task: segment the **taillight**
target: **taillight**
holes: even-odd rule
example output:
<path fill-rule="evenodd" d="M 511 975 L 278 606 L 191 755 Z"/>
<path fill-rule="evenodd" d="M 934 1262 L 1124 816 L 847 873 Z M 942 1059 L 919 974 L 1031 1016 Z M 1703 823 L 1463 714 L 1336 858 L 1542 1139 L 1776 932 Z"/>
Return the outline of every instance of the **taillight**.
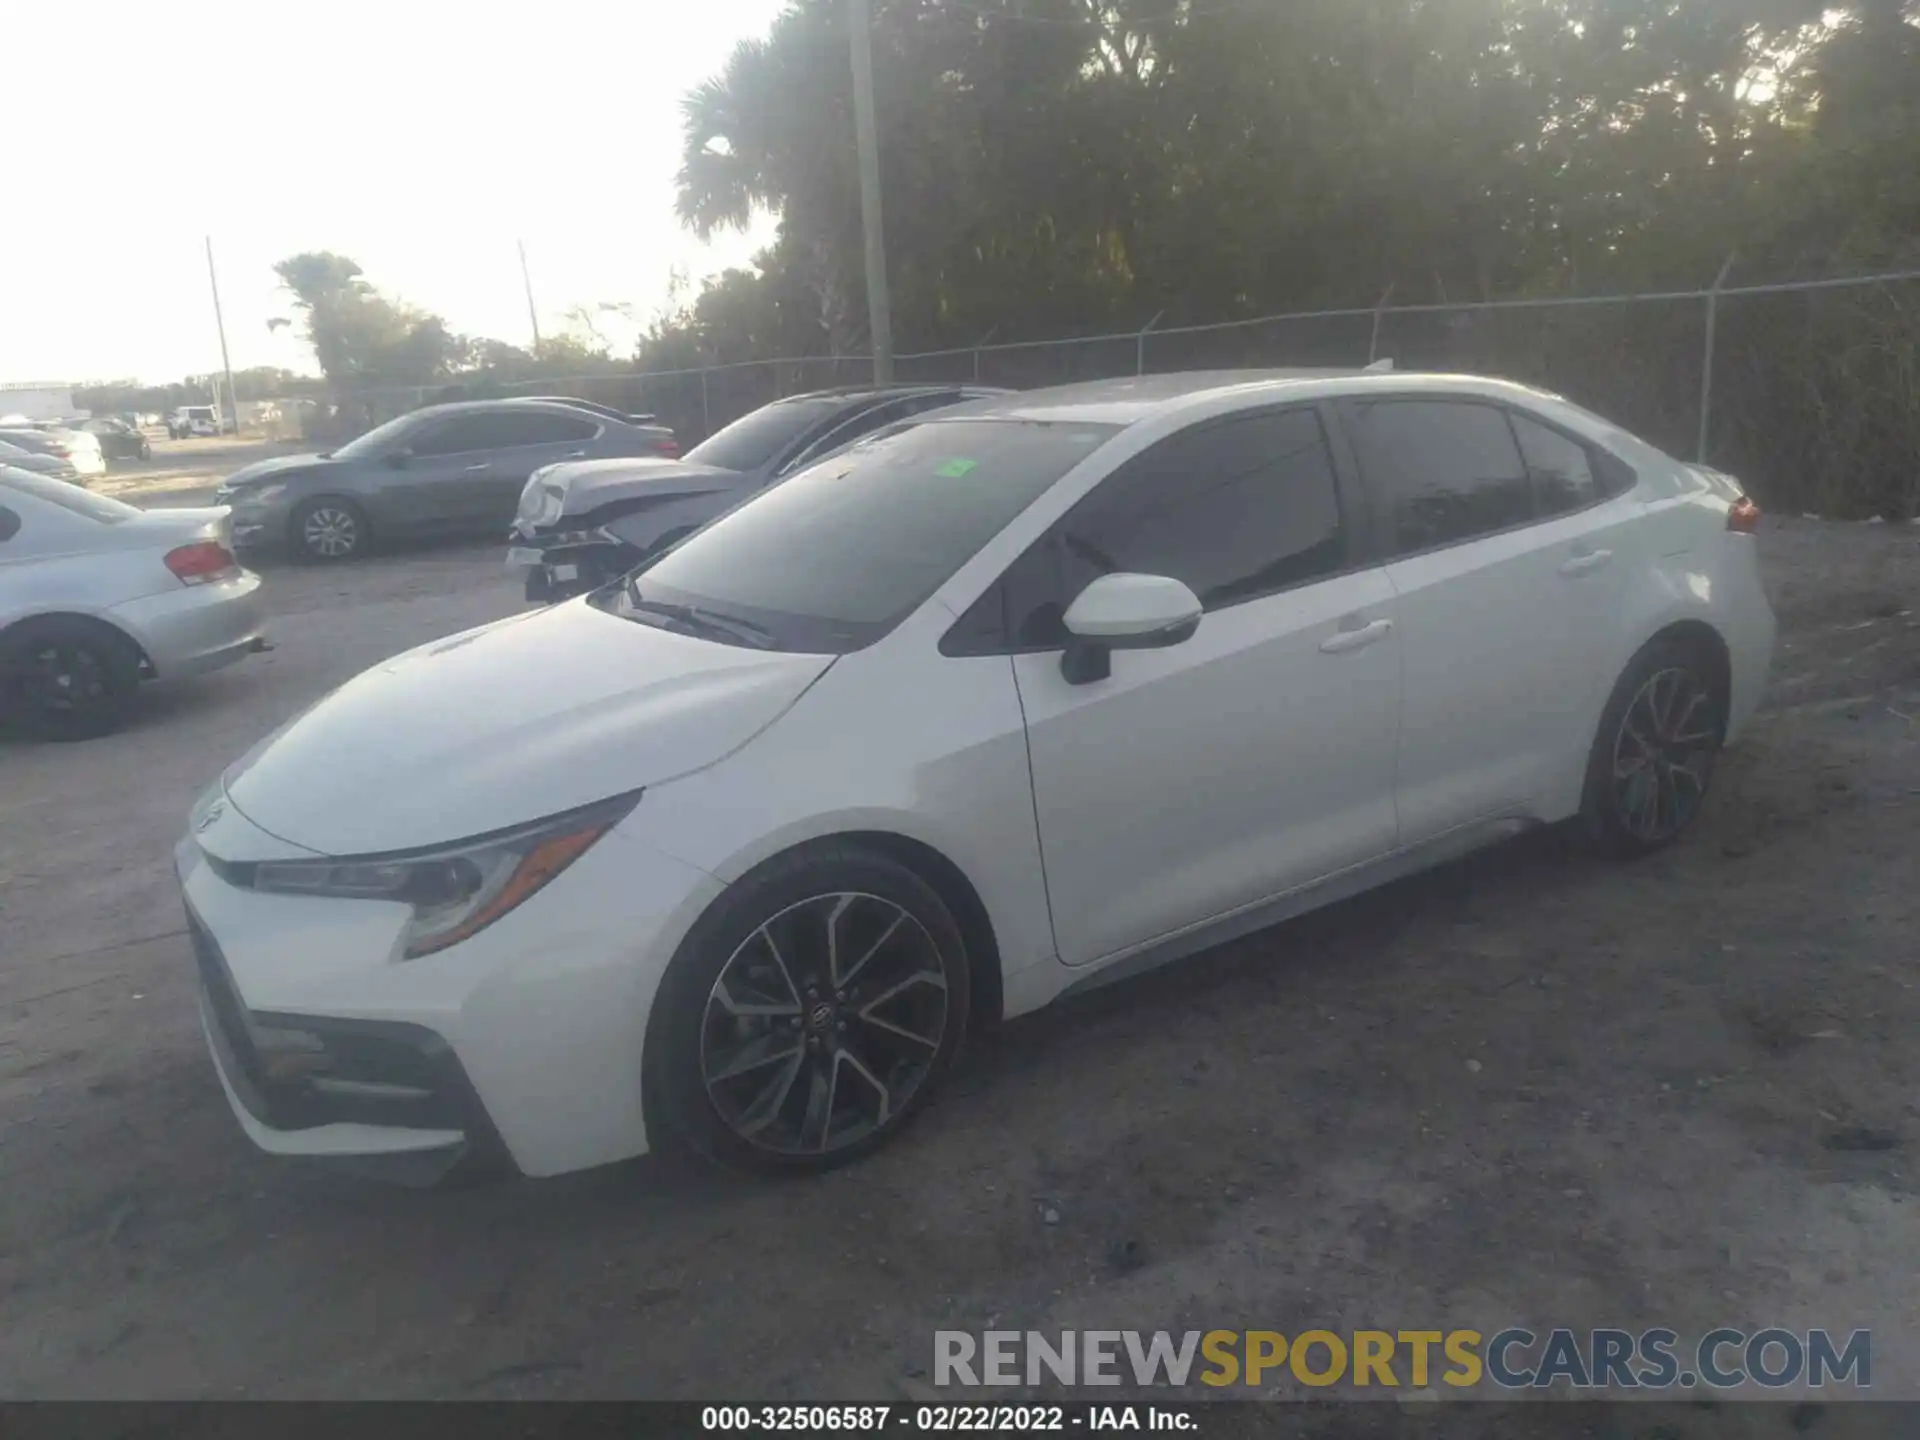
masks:
<path fill-rule="evenodd" d="M 164 564 L 183 584 L 194 585 L 214 582 L 230 578 L 239 573 L 240 567 L 235 557 L 226 547 L 215 541 L 200 541 L 171 550 L 164 556 Z"/>
<path fill-rule="evenodd" d="M 1757 531 L 1762 511 L 1749 497 L 1742 496 L 1729 508 L 1726 525 L 1730 532 L 1746 534 L 1752 534 Z"/>
<path fill-rule="evenodd" d="M 655 442 L 655 454 L 669 458 L 678 458 L 682 452 L 676 439 L 666 438 Z"/>

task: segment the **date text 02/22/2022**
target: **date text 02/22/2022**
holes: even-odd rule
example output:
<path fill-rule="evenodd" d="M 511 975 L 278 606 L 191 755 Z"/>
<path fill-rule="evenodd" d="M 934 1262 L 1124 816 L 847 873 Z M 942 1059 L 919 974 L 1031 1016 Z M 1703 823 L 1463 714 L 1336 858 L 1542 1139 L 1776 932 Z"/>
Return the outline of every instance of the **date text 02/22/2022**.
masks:
<path fill-rule="evenodd" d="M 709 1432 L 751 1432 L 781 1431 L 819 1433 L 878 1432 L 905 1430 L 915 1433 L 1009 1433 L 1143 1430 L 1170 1433 L 1197 1430 L 1197 1421 L 1190 1409 L 1145 1404 L 1009 1405 L 944 1403 L 909 1406 L 877 1405 L 841 1405 L 707 1406 L 701 1411 L 702 1430 Z"/>

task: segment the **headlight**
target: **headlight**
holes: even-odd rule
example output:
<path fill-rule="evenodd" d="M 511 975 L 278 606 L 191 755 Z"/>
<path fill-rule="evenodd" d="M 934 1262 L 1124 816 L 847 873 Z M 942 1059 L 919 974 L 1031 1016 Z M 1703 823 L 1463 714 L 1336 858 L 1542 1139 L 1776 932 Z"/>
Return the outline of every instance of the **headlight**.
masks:
<path fill-rule="evenodd" d="M 405 936 L 404 955 L 410 959 L 443 950 L 479 932 L 524 902 L 582 855 L 638 803 L 639 791 L 494 835 L 433 850 L 380 856 L 260 863 L 252 867 L 251 887 L 273 893 L 399 902 L 411 906 L 412 914 Z"/>
<path fill-rule="evenodd" d="M 563 483 L 546 478 L 548 472 L 544 469 L 534 472 L 523 491 L 517 517 L 532 528 L 543 528 L 559 521 L 564 509 L 566 487 Z"/>
<path fill-rule="evenodd" d="M 227 503 L 240 504 L 255 504 L 264 503 L 277 497 L 287 488 L 287 482 L 271 482 L 269 483 L 242 486 L 228 491 L 229 499 Z"/>

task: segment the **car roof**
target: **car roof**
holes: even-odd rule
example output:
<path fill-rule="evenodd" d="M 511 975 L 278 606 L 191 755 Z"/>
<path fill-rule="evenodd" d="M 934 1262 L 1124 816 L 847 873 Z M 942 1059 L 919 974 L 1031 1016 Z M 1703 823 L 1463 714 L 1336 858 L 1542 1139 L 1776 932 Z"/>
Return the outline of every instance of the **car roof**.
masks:
<path fill-rule="evenodd" d="M 877 401 L 913 395 L 966 392 L 988 397 L 1008 396 L 1018 392 L 1000 387 L 987 386 L 961 381 L 941 382 L 901 382 L 882 385 L 870 383 L 820 389 L 784 397 L 769 403 L 779 405 L 825 400 L 837 400 L 850 404 L 865 400 Z"/>
<path fill-rule="evenodd" d="M 591 410 L 583 411 L 579 405 L 564 400 L 529 397 L 498 397 L 492 398 L 438 403 L 407 412 L 410 417 L 434 416 L 438 417 L 503 410 L 577 415 L 584 414 L 599 414 L 601 418 L 609 418 L 602 412 Z"/>
<path fill-rule="evenodd" d="M 1440 394 L 1506 395 L 1515 398 L 1554 399 L 1544 392 L 1511 382 L 1482 376 L 1334 368 L 1295 368 L 1291 369 L 1190 371 L 1091 381 L 1043 389 L 1007 393 L 963 405 L 929 418 L 954 419 L 994 417 L 1038 421 L 1095 423 L 1125 426 L 1234 393 L 1244 393 L 1250 403 L 1263 398 L 1309 400 L 1343 395 L 1427 393 Z"/>

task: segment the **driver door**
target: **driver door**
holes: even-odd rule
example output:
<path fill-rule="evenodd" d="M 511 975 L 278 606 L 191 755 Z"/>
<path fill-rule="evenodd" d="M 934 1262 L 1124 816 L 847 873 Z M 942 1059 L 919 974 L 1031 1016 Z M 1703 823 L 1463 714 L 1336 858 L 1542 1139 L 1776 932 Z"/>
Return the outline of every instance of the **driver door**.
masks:
<path fill-rule="evenodd" d="M 1390 852 L 1398 839 L 1393 787 L 1401 671 L 1391 585 L 1370 556 L 1358 485 L 1336 464 L 1320 411 L 1310 405 L 1204 421 L 1146 451 L 1102 483 L 1002 580 L 1006 622 L 1021 650 L 1012 660 L 1027 724 L 1035 804 L 1059 955 L 1069 966 L 1097 962 Z M 1116 570 L 1172 576 L 1190 585 L 1206 609 L 1194 638 L 1166 649 L 1114 652 L 1110 678 L 1074 685 L 1061 672 L 1062 612 L 1088 581 Z"/>

